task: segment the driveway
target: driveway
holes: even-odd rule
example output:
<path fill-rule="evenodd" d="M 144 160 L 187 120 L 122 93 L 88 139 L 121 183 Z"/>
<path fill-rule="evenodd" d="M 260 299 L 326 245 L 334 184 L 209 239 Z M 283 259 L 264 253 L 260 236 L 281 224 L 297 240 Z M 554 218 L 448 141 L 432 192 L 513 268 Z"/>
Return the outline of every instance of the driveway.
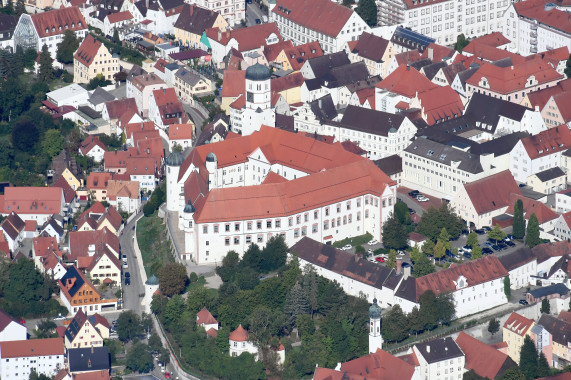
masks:
<path fill-rule="evenodd" d="M 131 284 L 124 286 L 124 276 L 123 279 L 123 309 L 128 309 L 140 314 L 143 310 L 141 303 L 144 293 L 144 285 L 141 276 L 141 270 L 139 267 L 140 264 L 136 257 L 134 249 L 134 239 L 135 227 L 137 222 L 143 215 L 141 211 L 132 221 L 125 225 L 123 230 L 119 238 L 121 250 L 121 255 L 125 254 L 127 257 L 128 269 L 124 270 L 124 272 L 130 272 Z"/>
<path fill-rule="evenodd" d="M 425 209 L 426 210 L 431 207 L 438 208 L 442 206 L 442 200 L 439 198 L 431 196 L 432 195 L 422 194 L 429 200 L 424 202 L 420 202 L 407 194 L 414 190 L 406 187 L 399 187 L 397 190 L 398 198 L 405 202 L 409 208 L 415 210 L 420 217 Z"/>

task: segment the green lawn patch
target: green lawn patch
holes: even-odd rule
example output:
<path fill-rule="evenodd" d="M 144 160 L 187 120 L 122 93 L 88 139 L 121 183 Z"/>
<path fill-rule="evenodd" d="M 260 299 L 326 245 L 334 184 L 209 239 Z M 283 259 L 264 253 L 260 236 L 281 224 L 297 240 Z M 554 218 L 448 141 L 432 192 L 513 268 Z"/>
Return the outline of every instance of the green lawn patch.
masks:
<path fill-rule="evenodd" d="M 356 246 L 368 243 L 369 241 L 373 239 L 373 236 L 369 233 L 367 232 L 366 234 L 349 238 L 334 242 L 332 245 L 337 248 L 340 248 L 348 244 L 351 244 L 352 246 Z"/>
<path fill-rule="evenodd" d="M 162 221 L 155 211 L 151 216 L 142 218 L 138 221 L 136 230 L 137 240 L 142 257 L 147 276 L 153 274 L 157 274 L 159 268 L 164 264 L 174 261 L 171 250 L 171 244 L 166 235 L 166 231 Z"/>

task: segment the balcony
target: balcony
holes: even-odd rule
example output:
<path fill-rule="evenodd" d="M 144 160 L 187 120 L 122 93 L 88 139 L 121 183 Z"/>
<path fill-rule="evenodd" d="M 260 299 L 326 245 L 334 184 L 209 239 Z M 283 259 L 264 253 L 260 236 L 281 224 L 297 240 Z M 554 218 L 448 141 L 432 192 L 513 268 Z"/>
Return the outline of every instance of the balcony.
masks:
<path fill-rule="evenodd" d="M 530 27 L 531 29 L 532 30 L 537 31 L 538 27 L 539 26 L 535 23 L 532 23 Z"/>
<path fill-rule="evenodd" d="M 537 53 L 537 47 L 535 46 L 533 46 L 530 48 L 530 52 L 534 54 Z"/>
<path fill-rule="evenodd" d="M 537 47 L 537 38 L 532 38 L 530 41 L 531 45 Z"/>
<path fill-rule="evenodd" d="M 537 31 L 533 31 L 533 29 L 530 33 L 530 37 L 536 38 L 537 36 Z"/>

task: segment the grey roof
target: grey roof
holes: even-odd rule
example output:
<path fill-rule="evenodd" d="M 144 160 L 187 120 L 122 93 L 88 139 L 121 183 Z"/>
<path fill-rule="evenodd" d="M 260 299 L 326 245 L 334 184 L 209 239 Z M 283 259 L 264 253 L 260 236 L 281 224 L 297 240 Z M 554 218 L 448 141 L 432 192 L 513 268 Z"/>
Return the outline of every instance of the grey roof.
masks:
<path fill-rule="evenodd" d="M 40 230 L 43 231 L 49 226 L 51 226 L 56 233 L 60 236 L 62 236 L 64 231 L 63 227 L 55 220 L 53 216 L 46 220 L 46 222 L 41 226 Z"/>
<path fill-rule="evenodd" d="M 342 52 L 333 53 L 310 59 L 307 62 L 311 68 L 316 78 L 320 77 L 333 68 L 336 67 L 350 64 L 351 63 L 347 55 L 344 51 L 340 51 Z"/>
<path fill-rule="evenodd" d="M 435 142 L 425 138 L 416 138 L 404 151 L 444 165 L 450 166 L 452 162 L 460 162 L 458 169 L 474 174 L 480 173 L 484 170 L 481 165 L 479 155 L 463 151 L 450 146 Z"/>
<path fill-rule="evenodd" d="M 338 113 L 336 109 L 332 99 L 331 94 L 328 94 L 324 96 L 309 103 L 310 107 L 316 118 L 322 122 L 328 120 L 332 120 L 338 116 Z"/>
<path fill-rule="evenodd" d="M 408 65 L 418 70 L 419 71 L 426 66 L 431 65 L 433 61 L 428 58 L 424 58 L 414 62 L 410 62 Z"/>
<path fill-rule="evenodd" d="M 12 38 L 13 34 L 18 21 L 18 18 L 15 16 L 2 13 L 0 15 L 0 33 L 5 37 L 0 37 L 0 40 L 8 40 Z"/>
<path fill-rule="evenodd" d="M 429 364 L 464 356 L 463 353 L 454 340 L 450 336 L 445 338 L 437 339 L 427 342 L 415 344 L 415 347 Z"/>
<path fill-rule="evenodd" d="M 470 150 L 473 153 L 480 154 L 484 154 L 493 153 L 496 157 L 510 153 L 515 145 L 523 138 L 530 135 L 526 132 L 516 132 L 506 135 L 502 136 L 498 138 L 490 140 L 480 144 L 474 144 Z"/>
<path fill-rule="evenodd" d="M 439 71 L 447 66 L 446 62 L 442 61 L 440 62 L 432 63 L 422 67 L 425 76 L 431 81 L 438 72 Z"/>
<path fill-rule="evenodd" d="M 255 65 L 249 66 L 246 70 L 245 78 L 248 80 L 252 80 L 257 81 L 266 80 L 270 79 L 271 75 L 270 69 L 266 66 L 256 63 Z"/>
<path fill-rule="evenodd" d="M 470 68 L 457 74 L 464 90 L 466 89 L 466 81 L 477 72 L 479 67 L 473 67 L 475 68 Z"/>
<path fill-rule="evenodd" d="M 192 7 L 191 5 L 185 4 L 179 16 L 174 25 L 175 28 L 181 29 L 197 35 L 202 35 L 205 30 L 213 27 L 218 15 L 216 12 L 197 6 Z"/>
<path fill-rule="evenodd" d="M 215 134 L 219 134 L 224 140 L 228 132 L 227 124 L 220 122 L 213 121 L 205 126 L 199 136 L 197 140 L 196 145 L 197 146 L 203 145 L 211 142 L 212 138 Z"/>
<path fill-rule="evenodd" d="M 359 90 L 367 88 L 375 87 L 375 85 L 381 81 L 381 78 L 377 75 L 378 76 L 373 76 L 368 78 L 364 80 L 360 80 L 346 85 L 347 90 L 353 93 Z"/>
<path fill-rule="evenodd" d="M 153 274 L 147 279 L 148 280 L 144 283 L 147 285 L 158 285 L 159 283 L 159 281 L 157 277 Z"/>
<path fill-rule="evenodd" d="M 72 349 L 68 349 L 68 354 L 69 368 L 71 373 L 78 372 L 105 371 L 110 371 L 110 358 L 107 345 L 100 347 L 78 348 Z"/>
<path fill-rule="evenodd" d="M 389 41 L 381 37 L 365 32 L 363 32 L 354 48 L 351 52 L 357 54 L 362 57 L 376 62 L 383 62 L 382 58 L 389 44 Z"/>
<path fill-rule="evenodd" d="M 505 255 L 497 256 L 500 262 L 507 271 L 510 271 L 530 262 L 537 259 L 532 253 L 531 248 L 523 246 L 510 253 Z"/>
<path fill-rule="evenodd" d="M 183 163 L 184 159 L 183 155 L 179 152 L 174 152 L 170 154 L 166 157 L 165 164 L 171 166 L 179 166 Z"/>
<path fill-rule="evenodd" d="M 89 98 L 89 102 L 95 105 L 96 105 L 110 101 L 112 101 L 116 99 L 113 95 L 108 92 L 100 87 L 97 87 L 90 96 Z"/>
<path fill-rule="evenodd" d="M 365 63 L 361 61 L 359 62 L 352 63 L 342 66 L 334 67 L 324 72 L 313 80 L 305 80 L 309 89 L 310 85 L 309 81 L 314 89 L 319 88 L 322 86 L 329 88 L 336 88 L 354 83 L 358 81 L 366 81 L 369 77 L 369 73 Z"/>
<path fill-rule="evenodd" d="M 173 71 L 178 70 L 179 66 L 179 65 L 175 63 L 171 63 L 169 64 L 168 64 L 164 66 L 165 70 L 168 69 L 169 71 Z"/>
<path fill-rule="evenodd" d="M 374 161 L 375 165 L 380 169 L 386 174 L 390 176 L 391 175 L 399 173 L 402 173 L 402 158 L 396 154 Z"/>
<path fill-rule="evenodd" d="M 472 113 L 474 117 L 484 123 L 496 125 L 501 116 L 514 120 L 521 121 L 526 111 L 531 109 L 518 104 L 478 93 L 474 93 L 469 102 L 465 114 Z"/>
<path fill-rule="evenodd" d="M 195 73 L 188 68 L 186 67 L 181 67 L 175 74 L 175 76 L 191 86 L 194 86 L 202 79 L 200 75 Z"/>
<path fill-rule="evenodd" d="M 554 167 L 556 168 L 551 168 L 535 174 L 538 178 L 540 181 L 544 182 L 557 178 L 564 176 L 565 176 L 565 172 L 559 167 Z"/>
<path fill-rule="evenodd" d="M 284 130 L 292 132 L 295 132 L 294 121 L 294 117 L 290 115 L 286 115 L 278 113 L 276 113 L 275 118 L 275 127 Z"/>
<path fill-rule="evenodd" d="M 446 66 L 442 68 L 443 73 L 451 85 L 452 82 L 459 73 L 466 71 L 466 69 L 462 62 L 458 62 Z"/>
<path fill-rule="evenodd" d="M 321 243 L 307 237 L 304 237 L 289 249 L 291 253 L 296 255 L 300 258 L 314 265 L 324 268 L 352 279 L 380 289 L 386 285 L 386 281 L 394 270 L 368 261 L 350 253 L 337 249 L 331 245 Z"/>
<path fill-rule="evenodd" d="M 377 135 L 388 137 L 389 131 L 393 128 L 397 131 L 404 121 L 405 117 L 401 115 L 363 108 L 350 105 L 346 107 L 346 108 L 342 118 L 339 124 L 345 128 L 358 131 L 361 131 Z"/>
<path fill-rule="evenodd" d="M 565 295 L 569 293 L 569 289 L 563 284 L 561 283 L 557 283 L 559 284 L 556 284 L 536 289 L 529 292 L 534 298 L 541 298 L 549 295 L 556 294 Z"/>
<path fill-rule="evenodd" d="M 536 324 L 540 325 L 551 334 L 552 340 L 564 346 L 568 346 L 568 343 L 571 342 L 571 324 L 564 320 L 556 318 L 557 317 L 547 314 L 542 314 L 542 315 Z"/>
<path fill-rule="evenodd" d="M 142 40 L 138 42 L 138 45 L 140 45 L 147 49 L 150 49 L 154 51 L 154 45 L 148 41 Z"/>

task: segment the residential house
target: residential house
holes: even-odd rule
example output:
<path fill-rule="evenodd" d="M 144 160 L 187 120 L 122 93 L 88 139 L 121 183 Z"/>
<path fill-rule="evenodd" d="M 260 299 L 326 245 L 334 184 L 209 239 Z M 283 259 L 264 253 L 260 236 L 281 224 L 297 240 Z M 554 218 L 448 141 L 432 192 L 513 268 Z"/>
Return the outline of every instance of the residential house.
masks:
<path fill-rule="evenodd" d="M 226 31 L 229 27 L 228 23 L 222 15 L 211 9 L 203 8 L 194 4 L 191 5 L 185 4 L 174 25 L 174 35 L 176 40 L 184 46 L 195 49 L 202 48 L 204 44 L 201 40 L 205 30 L 211 28 L 217 28 L 222 31 Z"/>
<path fill-rule="evenodd" d="M 394 304 L 394 297 L 395 291 L 402 279 L 406 279 L 410 274 L 400 274 L 401 268 L 397 266 L 397 270 L 388 268 L 369 261 L 336 248 L 330 245 L 324 244 L 307 237 L 304 237 L 290 248 L 290 255 L 299 259 L 301 269 L 310 264 L 316 273 L 332 281 L 336 281 L 347 294 L 358 297 L 364 297 L 370 302 L 377 299 L 381 307 L 389 307 Z"/>
<path fill-rule="evenodd" d="M 540 244 L 532 249 L 532 252 L 537 259 L 537 276 L 541 278 L 545 276 L 551 269 L 556 262 L 563 256 L 569 253 L 571 249 L 571 243 L 566 240 L 562 240 L 544 244 Z"/>
<path fill-rule="evenodd" d="M 569 288 L 562 283 L 557 283 L 550 285 L 531 290 L 530 292 L 526 293 L 526 300 L 530 303 L 538 303 L 545 299 L 549 300 L 552 299 L 556 299 L 569 300 Z M 568 303 L 568 301 L 563 301 L 564 303 Z"/>
<path fill-rule="evenodd" d="M 106 208 L 99 202 L 98 202 L 82 213 L 77 223 L 77 231 L 90 231 L 101 230 L 105 228 L 117 235 L 120 233 L 123 221 L 121 216 L 113 206 L 110 206 Z"/>
<path fill-rule="evenodd" d="M 59 280 L 66 273 L 67 269 L 63 264 L 63 252 L 59 250 L 58 241 L 55 237 L 43 236 L 33 238 L 32 243 L 32 258 L 37 269 L 43 273 L 53 277 L 55 280 Z"/>
<path fill-rule="evenodd" d="M 542 272 L 543 276 L 537 276 L 537 282 L 540 282 L 544 287 L 540 289 L 543 290 L 549 287 L 548 285 L 562 284 L 567 287 L 571 287 L 571 283 L 569 279 L 569 255 L 565 254 L 560 257 L 551 267 L 548 272 L 543 273 Z M 533 298 L 539 298 L 552 293 L 547 293 L 543 295 L 535 294 Z M 566 290 L 563 294 L 567 294 Z"/>
<path fill-rule="evenodd" d="M 88 83 L 99 75 L 105 79 L 112 81 L 116 73 L 120 71 L 119 60 L 118 56 L 113 56 L 106 46 L 89 34 L 85 38 L 81 43 L 74 55 L 74 83 Z"/>
<path fill-rule="evenodd" d="M 99 202 L 107 200 L 107 187 L 108 181 L 112 179 L 112 173 L 108 172 L 91 172 L 88 176 L 86 182 L 86 189 L 90 192 L 92 200 Z"/>
<path fill-rule="evenodd" d="M 236 29 L 235 26 L 239 25 L 246 17 L 246 4 L 240 1 L 232 0 L 227 3 L 218 2 L 215 0 L 201 0 L 196 4 L 203 8 L 211 10 L 221 15 L 225 19 L 227 24 L 234 29 Z"/>
<path fill-rule="evenodd" d="M 399 155 L 395 154 L 374 161 L 375 165 L 391 178 L 391 179 L 397 183 L 397 186 L 400 186 L 402 178 L 402 159 Z"/>
<path fill-rule="evenodd" d="M 117 12 L 106 15 L 106 16 L 103 22 L 103 31 L 105 35 L 112 36 L 114 35 L 114 31 L 119 29 L 125 26 L 132 24 L 134 17 L 128 9 L 124 11 Z"/>
<path fill-rule="evenodd" d="M 510 282 L 510 288 L 514 290 L 533 285 L 534 279 L 531 277 L 537 275 L 537 258 L 532 253 L 531 249 L 527 247 L 521 247 L 516 250 L 505 255 L 499 256 L 499 260 L 509 274 Z"/>
<path fill-rule="evenodd" d="M 54 214 L 63 215 L 65 202 L 62 189 L 58 187 L 8 187 L 4 189 L 4 195 L 0 197 L 1 214 L 6 216 L 14 212 L 18 213 L 19 217 L 23 220 L 35 220 L 38 224 L 42 224 Z"/>
<path fill-rule="evenodd" d="M 522 139 L 518 144 L 516 144 L 510 155 L 510 169 L 516 181 L 527 184 L 530 176 L 548 169 L 559 167 L 562 165 L 562 153 L 571 147 L 571 131 L 565 127 L 555 127 Z"/>
<path fill-rule="evenodd" d="M 561 81 L 554 86 L 547 87 L 543 89 L 529 93 L 522 103 L 531 108 L 539 109 L 546 124 L 550 128 L 552 128 L 564 124 L 570 125 L 571 121 L 571 115 L 569 112 L 569 92 L 571 92 L 571 79 L 566 79 Z"/>
<path fill-rule="evenodd" d="M 48 172 L 48 178 L 52 177 L 52 182 L 56 182 L 60 176 L 64 178 L 69 185 L 74 190 L 79 189 L 83 184 L 83 175 L 80 167 L 77 163 L 74 157 L 69 154 L 64 148 L 59 154 L 52 159 L 50 170 Z"/>
<path fill-rule="evenodd" d="M 40 375 L 44 375 L 50 377 L 55 375 L 65 366 L 65 350 L 62 338 L 48 338 L 46 339 L 37 339 L 10 341 L 0 342 L 0 374 L 2 379 L 11 380 L 28 379 L 33 370 Z"/>
<path fill-rule="evenodd" d="M 493 225 L 494 218 L 505 213 L 510 203 L 511 193 L 521 195 L 521 191 L 510 172 L 506 170 L 496 174 L 485 177 L 481 179 L 465 183 L 459 187 L 460 188 L 451 202 L 451 207 L 453 207 L 458 215 L 470 225 L 476 228 L 480 228 Z"/>
<path fill-rule="evenodd" d="M 271 80 L 270 86 L 273 93 L 281 95 L 287 103 L 291 105 L 295 105 L 300 104 L 301 100 L 301 96 L 302 86 L 304 82 L 303 74 L 297 72 L 277 78 Z"/>
<path fill-rule="evenodd" d="M 508 345 L 508 355 L 513 361 L 519 364 L 520 353 L 525 337 L 529 335 L 535 323 L 532 319 L 528 319 L 517 313 L 513 312 L 503 325 L 502 330 L 503 339 Z"/>
<path fill-rule="evenodd" d="M 140 185 L 138 181 L 110 180 L 107 186 L 107 199 L 110 204 L 119 210 L 131 214 L 139 210 L 141 203 L 141 196 Z"/>
<path fill-rule="evenodd" d="M 239 96 L 244 94 L 246 89 L 245 84 L 245 70 L 225 70 L 223 76 L 223 80 L 222 95 L 221 110 L 225 112 L 228 116 L 230 113 L 229 105 L 235 101 Z"/>
<path fill-rule="evenodd" d="M 152 91 L 149 101 L 149 108 L 148 115 L 149 119 L 153 121 L 158 129 L 166 129 L 166 127 L 172 124 L 181 124 L 185 123 L 189 120 L 181 102 L 176 95 L 176 90 L 173 88 L 167 88 L 165 89 Z"/>
<path fill-rule="evenodd" d="M 128 98 L 106 102 L 102 109 L 101 116 L 109 125 L 109 133 L 120 136 L 123 130 L 125 125 L 132 123 L 139 123 L 144 120 L 139 116 L 139 112 L 136 101 L 133 97 L 129 97 L 129 86 L 127 83 L 127 88 Z"/>
<path fill-rule="evenodd" d="M 531 199 L 522 195 L 515 193 L 510 194 L 508 209 L 504 212 L 507 214 L 513 216 L 515 204 L 518 200 L 522 200 L 524 218 L 527 222 L 531 215 L 535 214 L 538 220 L 540 229 L 547 232 L 553 230 L 554 227 L 559 215 L 548 206 L 540 201 Z"/>
<path fill-rule="evenodd" d="M 571 329 L 571 323 L 560 316 L 558 317 L 548 314 L 542 314 L 532 329 L 530 336 L 534 341 L 538 350 L 544 354 L 548 362 L 550 367 L 561 369 L 567 367 L 571 360 L 569 356 L 569 349 Z"/>
<path fill-rule="evenodd" d="M 165 82 L 159 77 L 153 73 L 149 74 L 144 74 L 136 77 L 129 83 L 132 83 L 132 92 L 137 108 L 142 114 L 145 117 L 149 116 L 148 115 L 150 104 L 150 95 L 156 90 L 163 90 L 167 88 Z"/>
<path fill-rule="evenodd" d="M 229 336 L 229 345 L 230 349 L 229 354 L 233 357 L 240 356 L 242 353 L 247 352 L 254 355 L 257 361 L 258 357 L 258 349 L 255 344 L 248 339 L 249 335 L 247 331 L 240 324 L 237 329 L 231 332 Z"/>
<path fill-rule="evenodd" d="M 412 119 L 423 119 L 429 126 L 462 116 L 464 109 L 464 105 L 458 93 L 453 90 L 450 86 L 443 86 L 430 89 L 417 94 L 410 102 L 408 106 L 395 106 L 399 109 L 399 107 L 405 108 L 410 111 L 419 110 L 420 112 L 417 117 Z"/>
<path fill-rule="evenodd" d="M 469 371 L 473 370 L 477 375 L 483 378 L 494 379 L 499 378 L 508 370 L 518 366 L 506 353 L 501 352 L 490 345 L 486 344 L 462 331 L 461 331 L 455 341 L 458 346 L 465 356 L 465 370 Z"/>
<path fill-rule="evenodd" d="M 300 71 L 305 62 L 310 59 L 323 56 L 323 51 L 318 41 L 312 41 L 299 45 L 295 46 L 289 41 L 285 41 L 291 46 L 287 46 L 280 51 L 272 61 L 273 66 L 285 71 L 290 71 L 296 72 Z"/>
<path fill-rule="evenodd" d="M 545 194 L 551 194 L 559 192 L 566 189 L 567 187 L 566 183 L 567 175 L 560 167 L 553 167 L 537 173 L 535 173 L 529 176 L 527 183 L 534 191 Z"/>
<path fill-rule="evenodd" d="M 94 162 L 98 163 L 103 162 L 104 154 L 107 150 L 106 146 L 101 142 L 98 136 L 91 135 L 84 139 L 81 143 L 79 149 L 79 154 L 83 156 L 91 157 L 94 161 Z"/>
<path fill-rule="evenodd" d="M 65 342 L 65 346 L 68 350 L 77 348 L 94 347 L 103 347 L 103 339 L 109 338 L 109 325 L 106 319 L 99 314 L 96 313 L 89 317 L 80 309 L 79 309 L 67 327 L 64 337 Z"/>
<path fill-rule="evenodd" d="M 571 211 L 571 190 L 565 190 L 555 194 L 555 211 L 560 214 L 566 213 L 570 211 Z"/>
<path fill-rule="evenodd" d="M 63 192 L 64 198 L 64 206 L 65 220 L 68 221 L 69 215 L 74 213 L 77 209 L 78 205 L 78 198 L 76 192 L 70 185 L 62 174 L 53 184 L 52 182 L 51 187 L 61 188 Z M 80 186 L 77 190 L 84 187 Z"/>
<path fill-rule="evenodd" d="M 451 337 L 431 340 L 427 342 L 415 344 L 409 351 L 410 354 L 414 354 L 419 363 L 420 372 L 425 380 L 441 379 L 450 373 L 452 379 L 461 378 L 465 370 L 465 356 L 461 349 Z"/>
<path fill-rule="evenodd" d="M 24 237 L 24 233 L 25 223 L 19 216 L 19 215 L 12 211 L 0 224 L 0 229 L 4 236 L 5 241 L 8 242 L 9 248 L 11 252 L 15 253 L 19 247 Z"/>
<path fill-rule="evenodd" d="M 386 67 L 396 53 L 395 49 L 390 41 L 381 37 L 367 32 L 363 32 L 358 40 L 348 41 L 345 48 L 351 62 L 364 61 L 370 74 L 371 75 L 376 76 L 377 75 L 383 78 L 387 75 L 386 71 Z"/>
<path fill-rule="evenodd" d="M 110 102 L 111 101 L 116 100 L 116 97 L 107 91 L 100 87 L 98 87 L 90 93 L 87 103 L 87 108 L 91 110 L 91 112 L 95 111 L 97 113 L 101 113 L 106 102 Z"/>
<path fill-rule="evenodd" d="M 105 307 L 117 310 L 117 299 L 103 299 L 96 288 L 90 280 L 73 265 L 67 269 L 66 273 L 58 282 L 60 289 L 60 299 L 70 313 L 75 314 L 80 308 L 87 314 L 93 314 L 99 312 Z"/>
<path fill-rule="evenodd" d="M 13 37 L 16 26 L 18 22 L 18 18 L 14 15 L 2 14 L 0 17 L 0 48 L 5 49 L 10 49 L 14 50 L 14 42 Z"/>
<path fill-rule="evenodd" d="M 89 348 L 72 348 L 67 350 L 67 355 L 69 366 L 69 370 L 73 377 L 75 374 L 89 374 L 90 377 L 96 376 L 103 372 L 109 373 L 111 367 L 109 351 L 107 346 L 93 346 Z"/>
<path fill-rule="evenodd" d="M 76 83 L 72 83 L 64 87 L 59 88 L 53 91 L 46 93 L 46 102 L 55 107 L 72 106 L 77 108 L 79 106 L 86 103 L 89 97 L 89 92 L 83 87 Z M 42 103 L 45 105 L 47 103 Z"/>
<path fill-rule="evenodd" d="M 139 157 L 130 159 L 127 163 L 127 173 L 129 176 L 131 182 L 138 182 L 140 191 L 147 193 L 151 193 L 155 188 L 158 182 L 157 173 L 159 171 L 154 158 Z"/>
<path fill-rule="evenodd" d="M 197 318 L 197 325 L 203 327 L 208 335 L 216 339 L 218 329 L 219 327 L 218 322 L 211 314 L 205 306 L 201 311 L 198 312 L 196 316 Z"/>
<path fill-rule="evenodd" d="M 303 0 L 279 0 L 269 5 L 269 20 L 276 23 L 279 30 L 286 40 L 291 40 L 294 45 L 300 45 L 314 40 L 318 41 L 326 54 L 343 50 L 348 41 L 358 40 L 363 32 L 367 32 L 371 29 L 356 12 L 351 9 L 330 1 L 320 0 L 309 3 Z"/>
<path fill-rule="evenodd" d="M 60 243 L 64 233 L 63 224 L 63 219 L 58 215 L 55 214 L 50 217 L 39 227 L 38 232 L 40 236 L 54 237 L 57 240 L 58 244 Z"/>
<path fill-rule="evenodd" d="M 338 121 L 339 115 L 330 93 L 311 102 L 307 102 L 297 108 L 293 114 L 294 122 L 294 127 L 292 131 L 296 130 L 317 131 L 323 131 L 322 134 L 325 134 L 326 127 L 325 124 L 330 121 Z"/>
<path fill-rule="evenodd" d="M 27 330 L 25 326 L 21 324 L 12 317 L 0 309 L 0 342 L 19 341 L 27 339 Z"/>
<path fill-rule="evenodd" d="M 194 104 L 194 97 L 200 97 L 212 93 L 213 85 L 211 80 L 204 76 L 187 67 L 180 67 L 178 71 L 175 74 L 175 81 L 174 86 L 179 98 L 183 101 L 190 104 Z"/>
<path fill-rule="evenodd" d="M 39 52 L 41 51 L 43 45 L 47 45 L 51 57 L 55 59 L 57 52 L 57 46 L 63 39 L 66 29 L 74 32 L 77 38 L 86 38 L 88 26 L 79 8 L 75 6 L 71 7 L 56 9 L 45 12 L 21 16 L 15 29 L 13 38 L 14 42 L 14 50 L 20 47 L 24 50 L 32 48 Z"/>
<path fill-rule="evenodd" d="M 173 151 L 175 144 L 179 146 L 184 150 L 192 146 L 194 131 L 194 123 L 190 122 L 186 124 L 173 124 L 169 126 L 168 131 L 168 137 L 169 151 Z"/>
<path fill-rule="evenodd" d="M 152 28 L 152 34 L 156 35 L 161 34 L 174 34 L 174 25 L 179 15 L 183 8 L 184 4 L 184 0 L 173 0 L 169 1 L 165 0 L 140 0 L 130 4 L 128 10 L 132 13 L 135 23 L 147 22 L 148 28 Z M 152 44 L 163 43 L 163 40 L 158 41 L 154 38 Z M 149 38 L 150 34 L 146 37 Z"/>

